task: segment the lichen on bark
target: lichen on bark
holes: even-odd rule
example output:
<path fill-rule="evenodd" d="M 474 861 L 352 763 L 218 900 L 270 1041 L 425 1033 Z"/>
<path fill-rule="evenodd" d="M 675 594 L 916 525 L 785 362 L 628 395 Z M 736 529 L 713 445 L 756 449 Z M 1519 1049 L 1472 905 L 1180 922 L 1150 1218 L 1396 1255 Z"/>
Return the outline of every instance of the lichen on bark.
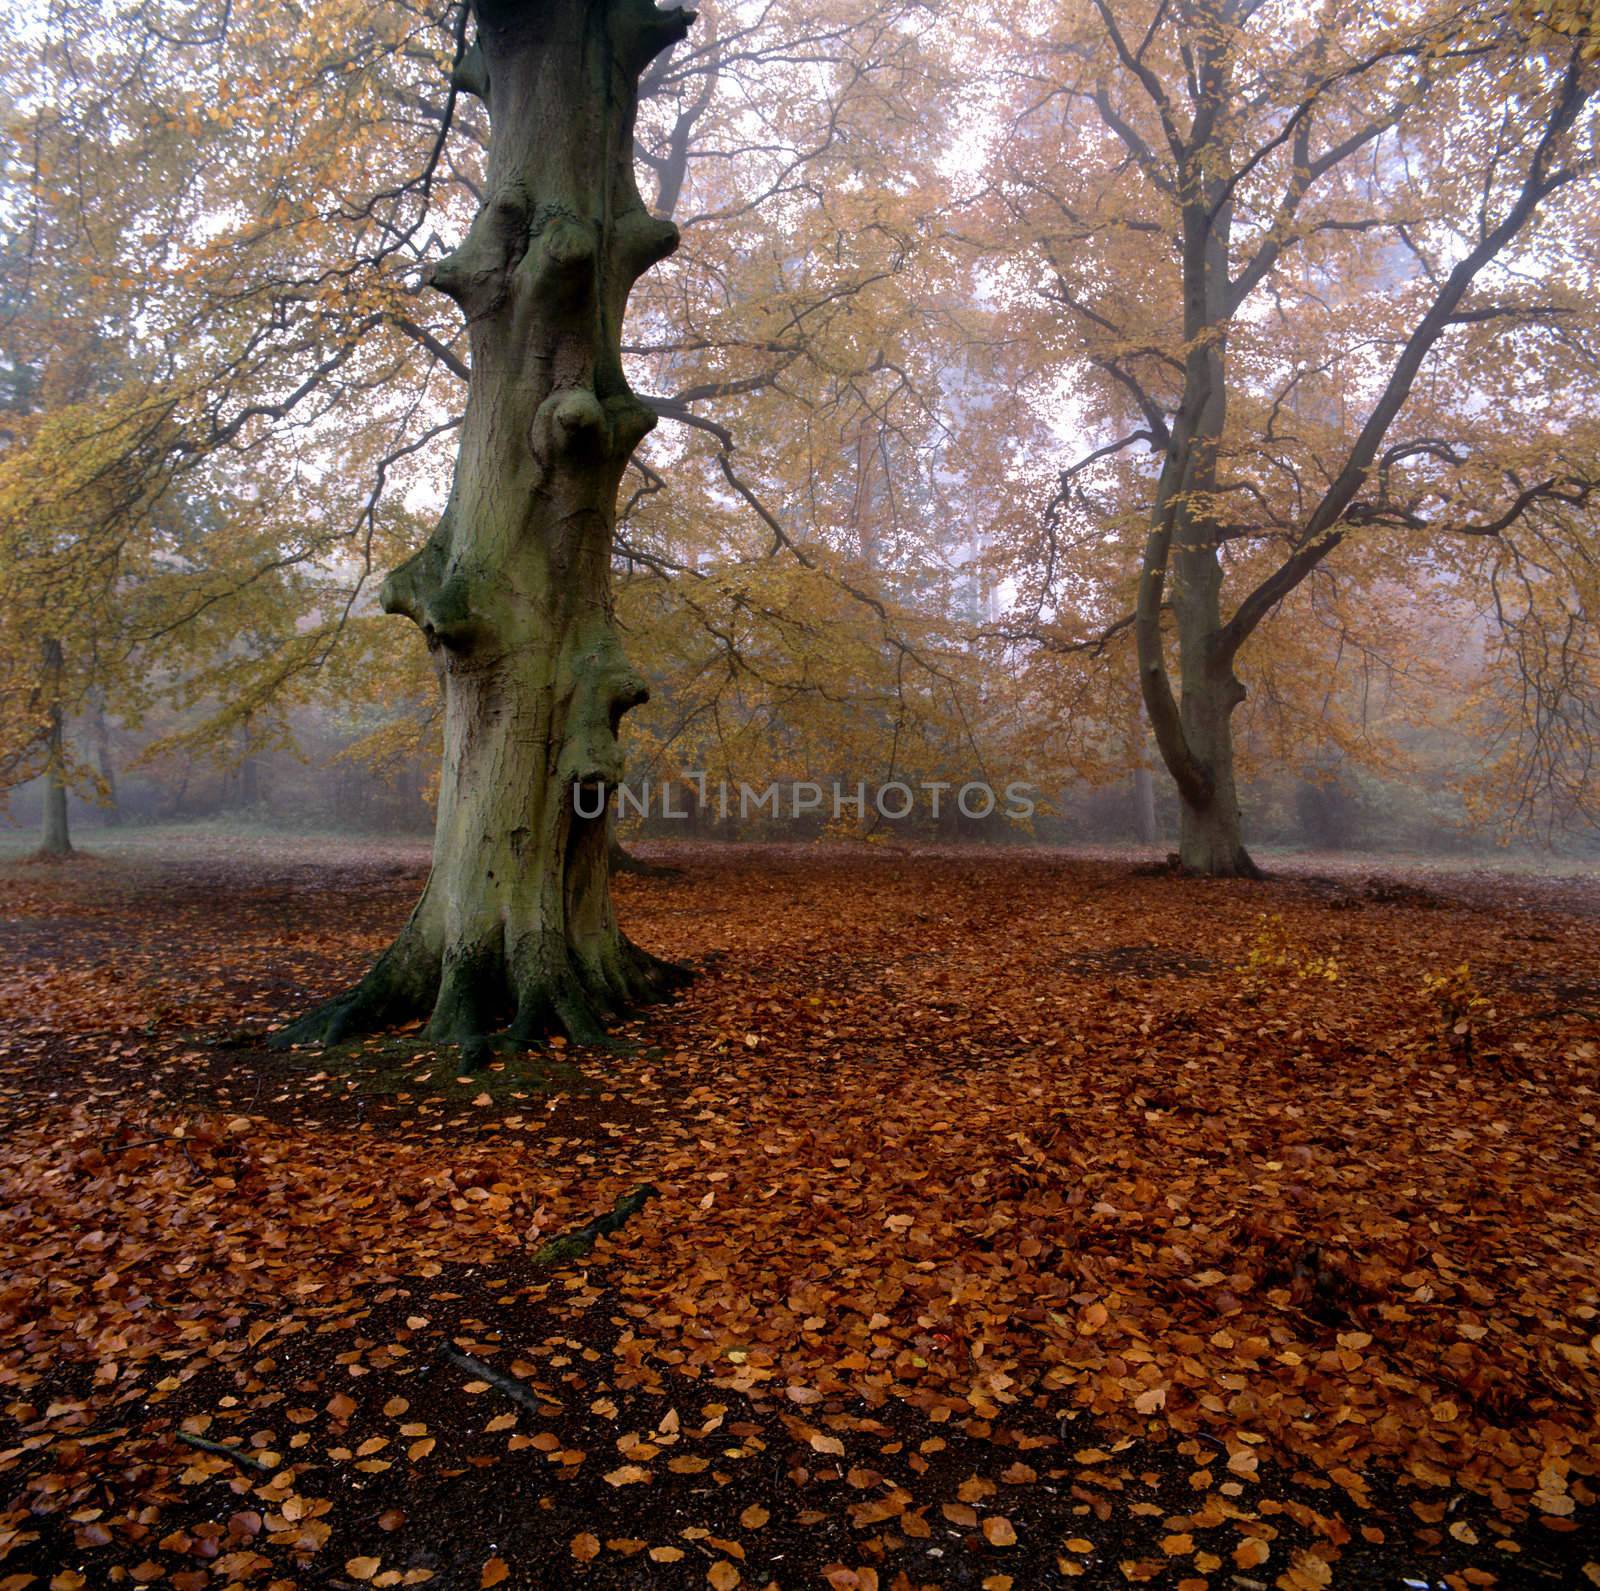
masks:
<path fill-rule="evenodd" d="M 618 484 L 631 452 L 656 421 L 626 382 L 620 351 L 622 318 L 635 280 L 677 246 L 677 228 L 647 212 L 633 177 L 633 127 L 641 69 L 688 31 L 693 12 L 657 9 L 649 0 L 472 0 L 476 37 L 454 72 L 454 87 L 487 101 L 491 130 L 481 207 L 462 245 L 433 266 L 430 285 L 457 301 L 468 322 L 472 366 L 452 493 L 433 536 L 383 584 L 383 608 L 414 620 L 436 656 L 445 692 L 444 760 L 431 877 L 405 928 L 360 984 L 280 1031 L 280 1043 L 329 1042 L 426 1015 L 428 1038 L 480 1047 L 495 1032 L 525 1043 L 554 1032 L 591 1043 L 620 1015 L 669 991 L 685 974 L 632 945 L 617 927 L 610 896 L 605 800 L 623 776 L 619 723 L 648 693 L 624 654 L 612 607 L 611 559 Z"/>

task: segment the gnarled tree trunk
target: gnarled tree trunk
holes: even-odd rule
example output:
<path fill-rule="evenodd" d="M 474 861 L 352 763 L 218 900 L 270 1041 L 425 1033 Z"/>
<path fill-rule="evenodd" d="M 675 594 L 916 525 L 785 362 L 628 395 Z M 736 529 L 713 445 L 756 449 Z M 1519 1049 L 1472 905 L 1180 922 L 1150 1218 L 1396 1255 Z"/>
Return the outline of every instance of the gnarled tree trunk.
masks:
<path fill-rule="evenodd" d="M 647 698 L 646 684 L 625 660 L 611 604 L 611 556 L 618 484 L 631 452 L 656 420 L 629 388 L 621 365 L 620 330 L 633 282 L 676 247 L 677 228 L 645 211 L 632 171 L 638 75 L 656 54 L 684 36 L 693 13 L 657 10 L 650 0 L 473 0 L 477 39 L 455 68 L 455 88 L 484 97 L 492 125 L 482 207 L 462 246 L 434 267 L 431 285 L 458 301 L 470 324 L 471 376 L 452 495 L 429 543 L 384 583 L 382 605 L 420 625 L 442 669 L 446 701 L 444 759 L 431 878 L 405 929 L 360 985 L 282 1032 L 283 1042 L 326 1041 L 427 1013 L 429 1038 L 478 1045 L 500 1028 L 521 1043 L 556 1030 L 582 1042 L 600 1039 L 609 1018 L 659 995 L 682 974 L 631 945 L 616 925 L 609 890 L 606 801 L 624 771 L 617 731 L 624 713 Z"/>

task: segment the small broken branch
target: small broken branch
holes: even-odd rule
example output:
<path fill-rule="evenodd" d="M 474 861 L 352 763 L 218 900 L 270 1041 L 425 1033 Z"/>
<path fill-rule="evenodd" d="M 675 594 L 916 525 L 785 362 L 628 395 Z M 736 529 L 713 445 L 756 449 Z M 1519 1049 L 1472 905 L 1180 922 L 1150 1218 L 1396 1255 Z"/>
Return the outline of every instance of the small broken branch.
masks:
<path fill-rule="evenodd" d="M 540 1247 L 531 1258 L 535 1266 L 557 1265 L 588 1254 L 601 1237 L 617 1231 L 659 1191 L 653 1185 L 643 1184 L 633 1192 L 619 1196 L 610 1210 L 582 1226 L 554 1238 Z M 490 1384 L 513 1401 L 535 1413 L 541 1412 L 547 1402 L 515 1378 L 444 1340 L 436 1349 L 438 1357 Z"/>
<path fill-rule="evenodd" d="M 176 1440 L 199 1450 L 225 1458 L 248 1470 L 264 1475 L 274 1473 L 276 1466 L 262 1461 L 233 1446 L 186 1432 L 175 1432 Z"/>
<path fill-rule="evenodd" d="M 543 1405 L 537 1395 L 513 1377 L 496 1369 L 485 1362 L 452 1346 L 449 1342 L 442 1342 L 437 1351 L 441 1358 L 489 1383 L 515 1402 L 535 1413 L 541 1412 Z"/>
<path fill-rule="evenodd" d="M 588 1254 L 594 1247 L 599 1238 L 616 1232 L 659 1191 L 651 1184 L 643 1184 L 632 1193 L 618 1196 L 611 1210 L 580 1227 L 552 1239 L 540 1247 L 533 1256 L 533 1263 L 540 1266 L 561 1264 Z"/>

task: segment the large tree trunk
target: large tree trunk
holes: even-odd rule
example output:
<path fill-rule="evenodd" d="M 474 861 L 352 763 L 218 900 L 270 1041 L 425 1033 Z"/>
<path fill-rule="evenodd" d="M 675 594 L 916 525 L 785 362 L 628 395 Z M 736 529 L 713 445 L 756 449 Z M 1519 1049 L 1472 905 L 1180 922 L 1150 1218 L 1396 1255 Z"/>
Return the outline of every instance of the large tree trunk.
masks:
<path fill-rule="evenodd" d="M 1242 686 L 1230 678 L 1205 678 L 1192 686 L 1186 683 L 1181 700 L 1182 723 L 1190 748 L 1210 773 L 1210 788 L 1204 800 L 1193 800 L 1180 788 L 1179 860 L 1186 871 L 1212 876 L 1260 877 L 1259 870 L 1243 845 L 1241 817 L 1236 790 L 1231 714 L 1243 695 Z"/>
<path fill-rule="evenodd" d="M 1225 430 L 1228 400 L 1226 342 L 1214 331 L 1226 321 L 1229 290 L 1229 200 L 1220 179 L 1190 173 L 1194 197 L 1183 210 L 1184 331 L 1189 345 L 1184 364 L 1183 399 L 1173 420 L 1144 554 L 1134 621 L 1142 697 L 1160 753 L 1180 797 L 1180 862 L 1185 871 L 1214 876 L 1261 876 L 1243 844 L 1236 789 L 1231 717 L 1246 694 L 1233 669 L 1233 652 L 1223 645 L 1222 567 L 1213 501 L 1217 492 L 1217 452 Z M 1167 672 L 1163 614 L 1169 606 L 1175 621 L 1181 688 L 1176 698 Z"/>
<path fill-rule="evenodd" d="M 68 791 L 58 758 L 53 754 L 46 772 L 46 784 L 40 852 L 44 856 L 65 857 L 73 854 L 68 821 Z M 52 745 L 58 749 L 60 729 L 58 725 L 52 731 Z"/>
<path fill-rule="evenodd" d="M 64 714 L 61 702 L 61 686 L 64 669 L 64 652 L 59 639 L 49 638 L 43 644 L 44 675 L 49 696 L 44 808 L 40 852 L 42 856 L 63 858 L 73 854 L 68 821 L 68 789 L 65 774 L 65 747 Z"/>
<path fill-rule="evenodd" d="M 1181 687 L 1179 718 L 1188 758 L 1205 774 L 1202 788 L 1193 781 L 1177 780 L 1180 803 L 1179 858 L 1185 871 L 1211 876 L 1261 876 L 1244 845 L 1236 787 L 1232 715 L 1246 694 L 1230 663 L 1216 658 L 1216 638 L 1221 628 L 1221 568 L 1216 549 L 1201 527 L 1183 525 L 1180 548 L 1174 560 L 1178 575 L 1173 598 L 1179 640 Z"/>
<path fill-rule="evenodd" d="M 631 169 L 638 74 L 657 53 L 684 36 L 693 14 L 631 0 L 474 0 L 477 39 L 455 70 L 456 88 L 484 97 L 493 122 L 482 207 L 463 245 L 433 268 L 432 285 L 457 300 L 469 320 L 472 371 L 453 488 L 440 524 L 423 549 L 384 583 L 382 605 L 420 625 L 444 672 L 445 744 L 432 873 L 405 929 L 360 985 L 282 1032 L 284 1042 L 323 1041 L 428 1014 L 427 1037 L 479 1046 L 499 1028 L 521 1043 L 557 1030 L 580 1042 L 601 1039 L 607 1021 L 669 988 L 682 974 L 633 947 L 616 926 L 610 896 L 605 803 L 624 772 L 618 732 L 622 716 L 648 693 L 625 659 L 613 614 L 610 571 L 617 488 L 630 453 L 656 420 L 628 387 L 619 354 L 622 319 L 634 280 L 676 247 L 677 228 L 645 211 Z"/>

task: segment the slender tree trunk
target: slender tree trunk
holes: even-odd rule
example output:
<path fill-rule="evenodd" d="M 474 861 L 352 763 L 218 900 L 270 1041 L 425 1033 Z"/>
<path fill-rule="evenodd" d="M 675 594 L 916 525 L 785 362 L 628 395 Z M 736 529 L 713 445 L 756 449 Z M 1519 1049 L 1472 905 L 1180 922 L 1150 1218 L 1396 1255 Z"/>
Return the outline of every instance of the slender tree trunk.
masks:
<path fill-rule="evenodd" d="M 68 816 L 68 790 L 58 761 L 53 757 L 47 769 L 42 834 L 41 855 L 63 857 L 74 854 L 70 838 Z M 59 747 L 59 725 L 52 730 L 52 745 Z"/>
<path fill-rule="evenodd" d="M 242 754 L 239 769 L 239 807 L 247 812 L 253 810 L 259 802 L 259 775 L 258 764 L 253 751 L 253 740 L 250 722 L 247 718 L 241 726 Z"/>
<path fill-rule="evenodd" d="M 40 855 L 65 858 L 73 853 L 68 823 L 68 790 L 65 775 L 64 713 L 61 704 L 61 683 L 64 670 L 64 652 L 59 639 L 49 638 L 43 644 L 46 688 L 49 692 L 46 779 Z"/>
<path fill-rule="evenodd" d="M 1141 764 L 1134 768 L 1131 777 L 1131 790 L 1135 839 L 1140 845 L 1155 845 L 1159 837 L 1155 803 L 1154 782 L 1151 770 L 1147 765 Z"/>
<path fill-rule="evenodd" d="M 624 657 L 612 606 L 610 566 L 618 484 L 631 452 L 656 419 L 627 386 L 619 353 L 622 320 L 633 282 L 677 245 L 677 228 L 645 211 L 631 168 L 638 75 L 656 54 L 684 36 L 693 15 L 644 0 L 473 0 L 478 37 L 456 68 L 455 87 L 486 99 L 492 126 L 482 206 L 462 246 L 435 266 L 431 284 L 460 303 L 470 326 L 472 372 L 451 499 L 429 543 L 384 583 L 383 606 L 419 624 L 444 671 L 445 745 L 432 874 L 405 929 L 360 985 L 282 1032 L 282 1042 L 325 1041 L 425 1014 L 429 1038 L 479 1047 L 500 1028 L 521 1043 L 558 1030 L 581 1042 L 601 1039 L 607 1020 L 662 993 L 683 975 L 632 946 L 617 927 L 610 900 L 606 804 L 624 769 L 617 729 L 648 691 Z"/>
<path fill-rule="evenodd" d="M 74 849 L 70 840 L 68 817 L 68 791 L 58 765 L 53 762 L 47 771 L 41 850 L 44 855 L 62 857 L 73 854 Z"/>
<path fill-rule="evenodd" d="M 97 688 L 91 697 L 92 725 L 95 745 L 96 765 L 103 787 L 105 803 L 105 822 L 107 826 L 119 826 L 122 820 L 117 789 L 114 759 L 112 753 L 109 727 L 105 712 L 104 693 Z"/>
<path fill-rule="evenodd" d="M 1142 700 L 1136 697 L 1134 722 L 1132 729 L 1132 768 L 1130 784 L 1134 838 L 1140 845 L 1155 845 L 1159 838 L 1153 774 L 1148 759 L 1148 717 Z"/>

